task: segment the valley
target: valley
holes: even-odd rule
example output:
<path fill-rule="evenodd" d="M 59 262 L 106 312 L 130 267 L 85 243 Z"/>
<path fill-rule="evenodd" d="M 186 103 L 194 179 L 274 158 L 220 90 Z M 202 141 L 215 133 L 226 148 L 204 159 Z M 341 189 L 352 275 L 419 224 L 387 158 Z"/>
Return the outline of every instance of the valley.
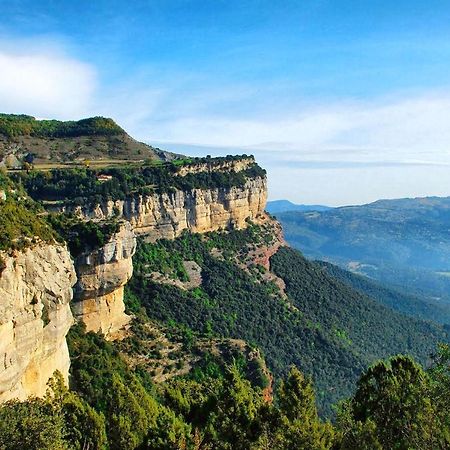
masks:
<path fill-rule="evenodd" d="M 327 263 L 310 261 L 286 242 L 293 227 L 283 226 L 267 212 L 267 174 L 250 155 L 213 158 L 174 157 L 161 163 L 143 162 L 106 167 L 96 167 L 97 138 L 104 140 L 100 129 L 89 138 L 94 140 L 90 166 L 33 168 L 0 172 L 0 296 L 2 300 L 0 311 L 0 401 L 5 404 L 0 409 L 0 442 L 16 442 L 25 416 L 42 418 L 30 421 L 29 436 L 43 428 L 49 431 L 39 437 L 39 448 L 152 449 L 259 449 L 268 448 L 290 449 L 298 439 L 304 439 L 305 448 L 348 448 L 341 427 L 344 400 L 357 402 L 363 379 L 380 360 L 404 353 L 392 361 L 423 373 L 439 364 L 439 349 L 445 349 L 450 339 L 435 304 L 377 285 Z M 346 420 L 353 433 L 360 433 L 356 408 Z M 24 137 L 35 131 L 24 130 L 21 116 L 16 125 Z M 336 210 L 305 212 L 313 217 Z M 6 141 L 18 135 L 9 129 Z M 45 145 L 38 158 L 46 160 Z M 105 123 L 116 130 L 108 118 Z M 293 401 L 298 409 L 290 410 Z"/>

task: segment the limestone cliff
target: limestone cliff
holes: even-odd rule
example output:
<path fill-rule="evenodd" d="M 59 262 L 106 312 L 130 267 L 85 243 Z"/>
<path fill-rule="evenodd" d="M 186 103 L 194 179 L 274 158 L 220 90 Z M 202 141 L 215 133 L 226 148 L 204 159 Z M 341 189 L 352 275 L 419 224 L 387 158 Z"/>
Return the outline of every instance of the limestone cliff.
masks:
<path fill-rule="evenodd" d="M 124 329 L 130 320 L 129 316 L 125 314 L 125 307 L 123 301 L 123 287 L 131 277 L 133 269 L 132 259 L 136 246 L 136 239 L 129 223 L 124 221 L 117 233 L 113 234 L 107 243 L 100 248 L 82 254 L 75 259 L 75 266 L 78 280 L 74 290 L 75 301 L 73 305 L 75 316 L 84 322 L 88 331 L 102 332 L 108 340 L 120 337 Z"/>
<path fill-rule="evenodd" d="M 239 172 L 247 169 L 255 163 L 254 157 L 242 157 L 242 158 L 231 160 L 221 160 L 211 159 L 205 162 L 195 163 L 179 167 L 176 175 L 180 176 L 184 176 L 188 174 L 194 174 L 202 172 Z"/>
<path fill-rule="evenodd" d="M 69 252 L 64 246 L 45 243 L 11 254 L 1 253 L 2 265 L 0 281 L 0 402 L 13 398 L 25 399 L 29 396 L 42 396 L 46 390 L 46 383 L 55 370 L 59 370 L 67 380 L 70 361 L 65 337 L 74 320 L 68 303 L 72 298 L 72 286 L 75 282 L 75 273 Z"/>
<path fill-rule="evenodd" d="M 201 189 L 196 189 L 166 193 L 133 196 L 125 200 L 107 201 L 102 204 L 74 208 L 73 212 L 86 219 L 103 220 L 113 217 L 119 217 L 129 222 L 137 235 L 144 235 L 150 241 L 154 241 L 160 238 L 172 239 L 178 236 L 185 230 L 200 233 L 230 228 L 245 228 L 247 220 L 258 220 L 263 214 L 267 199 L 267 181 L 264 176 L 248 179 L 244 185 L 229 188 Z"/>

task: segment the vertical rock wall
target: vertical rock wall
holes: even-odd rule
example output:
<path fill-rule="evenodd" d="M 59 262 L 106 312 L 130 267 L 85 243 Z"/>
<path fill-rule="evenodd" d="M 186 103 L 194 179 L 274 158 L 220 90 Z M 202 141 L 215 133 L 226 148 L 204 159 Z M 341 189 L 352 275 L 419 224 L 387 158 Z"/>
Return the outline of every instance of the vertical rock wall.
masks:
<path fill-rule="evenodd" d="M 177 191 L 170 193 L 143 195 L 131 197 L 124 200 L 110 201 L 94 205 L 82 207 L 64 207 L 60 210 L 73 212 L 87 220 L 104 220 L 114 217 L 118 217 L 129 222 L 137 235 L 142 235 L 151 242 L 161 238 L 172 239 L 178 236 L 185 230 L 197 233 L 233 228 L 241 229 L 246 227 L 247 220 L 257 221 L 263 214 L 267 200 L 267 181 L 265 177 L 257 177 L 249 180 L 243 186 L 239 187 L 208 189 L 193 189 L 189 191 Z"/>
<path fill-rule="evenodd" d="M 111 237 L 108 243 L 92 252 L 85 253 L 75 259 L 75 266 L 78 280 L 74 290 L 74 298 L 73 309 L 75 316 L 84 322 L 88 331 L 102 332 L 106 338 L 112 340 L 120 337 L 131 318 L 125 314 L 125 307 L 123 301 L 124 286 L 132 276 L 133 267 L 132 258 L 136 248 L 136 239 L 129 223 L 125 221 L 118 232 Z"/>
<path fill-rule="evenodd" d="M 46 383 L 55 370 L 60 370 L 67 382 L 70 360 L 65 337 L 74 320 L 68 303 L 72 298 L 72 287 L 76 280 L 74 268 L 68 250 L 60 245 L 42 244 L 11 255 L 2 254 L 3 268 L 0 277 L 0 402 L 15 398 L 24 399 L 30 396 L 42 396 L 46 390 Z"/>

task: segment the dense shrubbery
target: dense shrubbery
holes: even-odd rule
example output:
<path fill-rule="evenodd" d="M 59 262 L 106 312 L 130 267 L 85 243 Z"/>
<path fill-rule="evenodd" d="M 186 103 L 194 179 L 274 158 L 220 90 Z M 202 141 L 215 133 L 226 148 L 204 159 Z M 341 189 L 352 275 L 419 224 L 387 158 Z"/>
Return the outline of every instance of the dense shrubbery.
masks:
<path fill-rule="evenodd" d="M 8 114 L 0 114 L 0 133 L 9 137 L 21 136 L 26 135 L 37 137 L 67 137 L 90 136 L 107 136 L 121 134 L 125 131 L 117 125 L 111 118 L 95 117 L 84 119 L 77 121 L 37 120 L 33 116 Z"/>
<path fill-rule="evenodd" d="M 0 173 L 0 189 L 6 194 L 6 200 L 0 199 L 0 250 L 5 250 L 22 249 L 37 240 L 50 241 L 54 239 L 56 235 L 52 229 L 48 224 L 39 214 L 40 211 L 38 207 L 25 193 L 21 187 L 13 183 L 6 174 Z"/>
<path fill-rule="evenodd" d="M 273 271 L 285 281 L 287 293 L 308 320 L 320 324 L 323 329 L 336 334 L 337 339 L 342 339 L 342 335 L 346 336 L 345 342 L 350 352 L 358 354 L 367 362 L 396 353 L 408 353 L 424 362 L 436 343 L 449 338 L 441 327 L 424 321 L 404 316 L 383 306 L 330 276 L 319 266 L 307 260 L 296 250 L 286 247 L 281 249 L 271 260 Z"/>
<path fill-rule="evenodd" d="M 442 345 L 430 369 L 425 370 L 409 356 L 397 356 L 389 360 L 376 362 L 360 377 L 355 394 L 340 405 L 335 425 L 319 420 L 311 381 L 294 367 L 278 387 L 275 402 L 268 402 L 260 390 L 245 379 L 236 364 L 227 368 L 219 378 L 204 377 L 201 381 L 185 378 L 178 378 L 157 386 L 145 382 L 137 372 L 130 369 L 110 344 L 92 333 L 84 334 L 80 325 L 71 330 L 69 341 L 74 364 L 71 377 L 72 391 L 67 390 L 58 374 L 51 380 L 48 395 L 43 399 L 30 399 L 25 402 L 10 401 L 0 408 L 0 447 L 4 450 L 28 449 L 33 450 L 138 450 L 213 450 L 372 450 L 447 449 L 450 445 L 450 370 L 450 349 Z"/>
<path fill-rule="evenodd" d="M 322 423 L 318 418 L 310 383 L 294 368 L 287 381 L 280 389 L 281 408 L 266 402 L 260 389 L 244 378 L 237 363 L 222 371 L 219 377 L 208 375 L 206 364 L 204 376 L 194 378 L 178 378 L 158 386 L 153 386 L 145 371 L 131 371 L 112 345 L 93 333 L 83 334 L 83 328 L 78 324 L 69 333 L 69 346 L 73 361 L 71 372 L 72 387 L 83 402 L 87 402 L 103 420 L 110 449 L 124 450 L 137 448 L 148 449 L 227 449 L 265 449 L 271 443 L 269 448 L 290 450 L 293 440 L 301 438 L 310 443 L 312 449 L 330 448 L 333 437 L 333 431 L 330 425 Z"/>
<path fill-rule="evenodd" d="M 385 285 L 370 278 L 365 277 L 343 269 L 331 263 L 316 260 L 316 264 L 321 266 L 332 276 L 362 293 L 376 300 L 380 303 L 386 306 L 405 314 L 415 317 L 419 317 L 426 320 L 431 320 L 438 323 L 446 324 L 450 324 L 450 307 L 447 302 L 430 298 L 426 299 L 420 296 L 403 292 L 398 288 Z"/>
<path fill-rule="evenodd" d="M 120 228 L 120 222 L 113 220 L 105 222 L 84 221 L 72 215 L 60 214 L 50 214 L 47 219 L 53 228 L 68 245 L 72 256 L 76 257 L 82 253 L 94 250 L 103 246 L 109 241 L 113 234 L 118 232 Z"/>
<path fill-rule="evenodd" d="M 450 355 L 448 345 L 442 345 L 430 369 L 426 371 L 409 356 L 397 356 L 385 362 L 379 361 L 371 367 L 361 376 L 356 393 L 351 399 L 341 404 L 338 416 L 337 427 L 341 435 L 338 448 L 355 450 L 394 449 L 404 450 L 413 449 L 446 449 L 450 447 L 450 412 L 449 393 L 450 373 L 449 369 Z"/>
<path fill-rule="evenodd" d="M 220 163 L 238 161 L 244 159 L 250 158 L 254 158 L 253 155 L 249 155 L 244 154 L 240 155 L 228 155 L 221 157 L 221 156 L 213 158 L 209 156 L 205 157 L 198 157 L 193 160 L 194 163 L 210 163 L 216 165 L 214 164 Z"/>
<path fill-rule="evenodd" d="M 440 327 L 406 317 L 387 309 L 329 276 L 318 266 L 304 259 L 296 250 L 282 249 L 272 259 L 273 270 L 286 281 L 288 295 L 298 310 L 288 307 L 287 303 L 273 296 L 273 284 L 259 281 L 256 275 L 247 273 L 236 265 L 236 258 L 245 260 L 245 253 L 253 244 L 270 240 L 270 233 L 256 226 L 250 226 L 246 230 L 202 235 L 186 234 L 173 241 L 161 241 L 155 244 L 139 243 L 134 260 L 135 273 L 129 285 L 135 300 L 140 301 L 152 318 L 185 326 L 197 332 L 211 332 L 215 335 L 243 339 L 261 349 L 271 370 L 278 376 L 285 375 L 290 365 L 294 364 L 313 377 L 318 391 L 318 399 L 322 412 L 331 413 L 331 404 L 351 392 L 353 384 L 364 367 L 376 359 L 400 352 L 410 352 L 424 361 L 437 343 L 447 337 Z M 202 268 L 203 286 L 189 291 L 153 282 L 145 275 L 151 271 L 167 272 L 174 277 L 185 275 L 180 270 L 182 260 L 195 260 Z M 222 257 L 217 258 L 210 256 L 214 247 Z"/>
<path fill-rule="evenodd" d="M 36 215 L 36 211 L 33 204 L 20 202 L 8 199 L 5 201 L 0 201 L 0 250 L 5 250 L 22 249 L 34 242 L 39 240 L 50 241 L 54 239 L 56 235 L 49 225 L 43 219 Z"/>
<path fill-rule="evenodd" d="M 155 166 L 120 168 L 111 168 L 100 171 L 87 169 L 56 169 L 49 172 L 43 172 L 33 171 L 27 174 L 23 173 L 17 176 L 31 196 L 37 200 L 60 200 L 71 201 L 77 204 L 96 203 L 106 200 L 122 200 L 131 195 L 155 192 L 171 192 L 176 189 L 186 191 L 196 188 L 203 189 L 228 189 L 234 186 L 243 186 L 247 179 L 265 175 L 265 171 L 255 164 L 246 170 L 239 172 L 202 172 L 181 177 L 175 175 L 177 168 L 175 163 Z M 97 177 L 100 173 L 113 176 L 111 180 L 98 182 Z"/>

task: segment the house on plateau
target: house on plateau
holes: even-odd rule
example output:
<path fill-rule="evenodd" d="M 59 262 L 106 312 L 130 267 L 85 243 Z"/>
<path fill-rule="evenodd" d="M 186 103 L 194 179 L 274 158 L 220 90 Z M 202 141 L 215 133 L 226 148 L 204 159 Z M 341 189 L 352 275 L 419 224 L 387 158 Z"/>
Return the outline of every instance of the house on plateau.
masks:
<path fill-rule="evenodd" d="M 101 182 L 105 182 L 111 180 L 113 178 L 112 175 L 100 174 L 97 177 L 97 181 Z"/>

